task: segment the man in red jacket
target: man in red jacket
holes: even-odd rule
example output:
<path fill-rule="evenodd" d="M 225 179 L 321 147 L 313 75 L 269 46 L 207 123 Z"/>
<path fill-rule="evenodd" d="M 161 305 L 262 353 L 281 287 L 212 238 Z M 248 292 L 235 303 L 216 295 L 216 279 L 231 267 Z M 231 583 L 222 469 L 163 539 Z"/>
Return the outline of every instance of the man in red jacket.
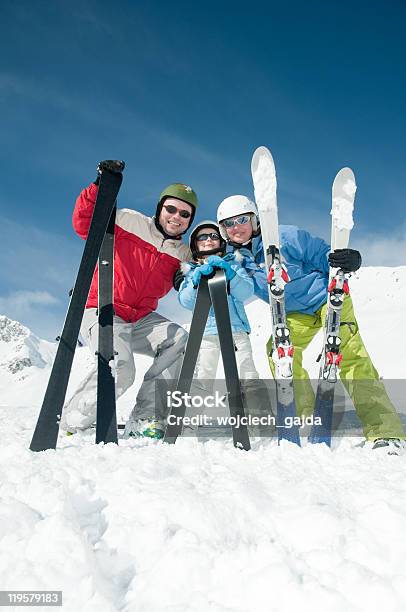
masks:
<path fill-rule="evenodd" d="M 180 363 L 180 358 L 187 340 L 187 333 L 182 327 L 166 319 L 155 312 L 159 300 L 169 292 L 173 285 L 173 279 L 181 262 L 190 260 L 192 254 L 181 238 L 193 221 L 198 200 L 192 188 L 185 184 L 174 183 L 164 189 L 159 198 L 155 216 L 149 217 L 130 209 L 118 209 L 116 214 L 114 257 L 114 337 L 116 384 L 116 398 L 120 396 L 133 384 L 135 377 L 134 353 L 153 357 L 153 363 L 146 373 L 126 428 L 125 435 L 140 435 L 157 438 L 162 437 L 164 428 L 165 409 L 159 397 L 155 397 L 155 381 L 160 378 L 175 379 Z M 75 394 L 64 408 L 60 427 L 70 432 L 89 427 L 95 420 L 96 412 L 97 364 L 80 384 Z M 73 215 L 73 226 L 77 234 L 83 239 L 87 238 L 98 190 L 98 179 L 81 192 L 77 200 Z M 98 337 L 97 320 L 98 292 L 98 279 L 96 270 L 90 289 L 81 328 L 81 332 L 93 355 L 97 350 Z M 120 162 L 107 160 L 100 163 L 98 170 L 113 172 L 118 170 Z"/>

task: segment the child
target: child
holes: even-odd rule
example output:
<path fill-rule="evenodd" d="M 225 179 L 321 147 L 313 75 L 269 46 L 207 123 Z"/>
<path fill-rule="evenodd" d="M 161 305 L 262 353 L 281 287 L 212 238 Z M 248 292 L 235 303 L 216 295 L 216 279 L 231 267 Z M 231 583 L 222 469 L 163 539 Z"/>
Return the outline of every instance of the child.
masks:
<path fill-rule="evenodd" d="M 211 221 L 204 221 L 195 227 L 190 237 L 190 247 L 194 260 L 186 264 L 182 264 L 183 280 L 179 286 L 179 301 L 181 305 L 190 310 L 194 309 L 199 281 L 202 275 L 211 273 L 214 267 L 224 269 L 228 283 L 228 302 L 231 325 L 236 354 L 237 365 L 246 396 L 251 391 L 249 381 L 255 380 L 253 391 L 264 393 L 264 386 L 258 383 L 259 376 L 254 363 L 249 335 L 250 327 L 243 303 L 254 295 L 253 281 L 239 262 L 240 257 L 238 253 L 232 253 L 225 255 L 226 243 L 220 234 L 218 225 Z M 214 386 L 220 353 L 220 347 L 218 333 L 213 309 L 211 307 L 202 341 L 199 355 L 194 374 L 194 386 L 203 389 L 205 393 Z M 255 402 L 258 406 L 258 396 Z"/>

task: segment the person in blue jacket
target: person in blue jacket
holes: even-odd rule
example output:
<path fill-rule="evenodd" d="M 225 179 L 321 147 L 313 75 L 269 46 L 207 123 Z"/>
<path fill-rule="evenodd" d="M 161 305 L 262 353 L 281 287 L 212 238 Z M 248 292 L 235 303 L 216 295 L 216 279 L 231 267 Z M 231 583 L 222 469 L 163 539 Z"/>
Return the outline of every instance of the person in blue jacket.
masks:
<path fill-rule="evenodd" d="M 215 268 L 222 268 L 225 272 L 228 283 L 228 304 L 238 370 L 247 400 L 247 406 L 255 403 L 258 408 L 258 401 L 263 404 L 263 409 L 269 410 L 269 401 L 265 386 L 258 383 L 259 376 L 255 366 L 249 336 L 251 329 L 244 307 L 244 302 L 254 295 L 254 282 L 240 262 L 242 258 L 238 252 L 225 254 L 226 242 L 220 235 L 218 225 L 212 221 L 203 221 L 194 228 L 190 237 L 190 247 L 194 260 L 182 266 L 175 288 L 179 291 L 178 298 L 181 305 L 190 310 L 194 310 L 199 282 L 202 275 L 210 275 Z M 194 375 L 195 384 L 206 391 L 212 390 L 216 377 L 220 353 L 219 337 L 213 308 L 211 307 L 204 333 Z M 256 394 L 256 402 L 252 394 Z"/>
<path fill-rule="evenodd" d="M 303 381 L 300 385 L 300 393 L 295 394 L 298 414 L 311 415 L 314 405 L 314 396 L 307 371 L 302 366 L 303 353 L 315 335 L 324 325 L 326 310 L 328 279 L 330 267 L 339 267 L 345 272 L 353 272 L 359 269 L 361 262 L 361 254 L 353 249 L 343 249 L 330 252 L 330 246 L 320 238 L 311 236 L 308 232 L 295 226 L 279 225 L 280 249 L 290 280 L 285 287 L 285 306 L 292 344 L 295 348 L 293 363 L 293 374 L 295 381 Z M 396 452 L 403 445 L 398 441 L 404 438 L 403 426 L 391 402 L 363 343 L 354 313 L 351 297 L 347 295 L 344 300 L 342 311 L 341 338 L 340 350 L 343 357 L 340 370 L 340 378 L 352 399 L 357 413 L 363 425 L 366 438 L 374 443 L 374 448 L 384 448 Z M 264 252 L 256 204 L 244 195 L 236 195 L 225 198 L 218 208 L 217 218 L 221 235 L 227 242 L 229 252 L 239 252 L 243 257 L 242 264 L 253 282 L 255 295 L 265 301 L 269 301 L 264 259 Z M 272 337 L 266 346 L 269 362 L 273 375 L 275 370 L 271 355 Z M 364 385 L 358 381 L 368 381 Z"/>

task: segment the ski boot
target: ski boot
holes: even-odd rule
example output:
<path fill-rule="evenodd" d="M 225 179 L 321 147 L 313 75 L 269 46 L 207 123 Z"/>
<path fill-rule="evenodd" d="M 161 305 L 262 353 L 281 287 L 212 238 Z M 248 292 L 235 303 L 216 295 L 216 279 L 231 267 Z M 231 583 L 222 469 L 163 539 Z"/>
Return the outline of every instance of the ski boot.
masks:
<path fill-rule="evenodd" d="M 162 422 L 156 420 L 150 419 L 141 419 L 136 421 L 131 418 L 127 422 L 124 430 L 123 439 L 128 439 L 131 437 L 145 437 L 158 440 L 163 438 L 164 434 L 164 427 Z"/>
<path fill-rule="evenodd" d="M 386 454 L 391 455 L 399 455 L 403 454 L 405 450 L 404 443 L 400 439 L 396 438 L 379 438 L 375 439 L 371 450 L 377 450 L 386 451 Z"/>

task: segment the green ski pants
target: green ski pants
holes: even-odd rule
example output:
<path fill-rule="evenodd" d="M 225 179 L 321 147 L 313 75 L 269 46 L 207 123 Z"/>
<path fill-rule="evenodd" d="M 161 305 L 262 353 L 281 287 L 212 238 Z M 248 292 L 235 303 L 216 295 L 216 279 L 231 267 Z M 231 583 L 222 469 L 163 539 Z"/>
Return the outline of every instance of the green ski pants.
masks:
<path fill-rule="evenodd" d="M 350 296 L 346 296 L 342 307 L 340 335 L 342 341 L 340 347 L 343 358 L 341 363 L 340 376 L 341 381 L 352 399 L 357 414 L 362 424 L 365 436 L 369 440 L 380 438 L 405 438 L 403 427 L 400 419 L 388 396 L 384 386 L 364 346 L 354 314 L 352 301 Z M 293 363 L 293 373 L 295 385 L 295 395 L 297 414 L 307 416 L 312 414 L 314 406 L 315 397 L 308 373 L 303 367 L 303 352 L 319 330 L 323 327 L 327 307 L 326 303 L 313 315 L 294 312 L 287 315 L 287 324 L 290 331 L 291 341 L 295 349 Z M 267 344 L 267 353 L 271 370 L 273 375 L 275 370 L 271 356 L 272 348 L 272 337 Z"/>

